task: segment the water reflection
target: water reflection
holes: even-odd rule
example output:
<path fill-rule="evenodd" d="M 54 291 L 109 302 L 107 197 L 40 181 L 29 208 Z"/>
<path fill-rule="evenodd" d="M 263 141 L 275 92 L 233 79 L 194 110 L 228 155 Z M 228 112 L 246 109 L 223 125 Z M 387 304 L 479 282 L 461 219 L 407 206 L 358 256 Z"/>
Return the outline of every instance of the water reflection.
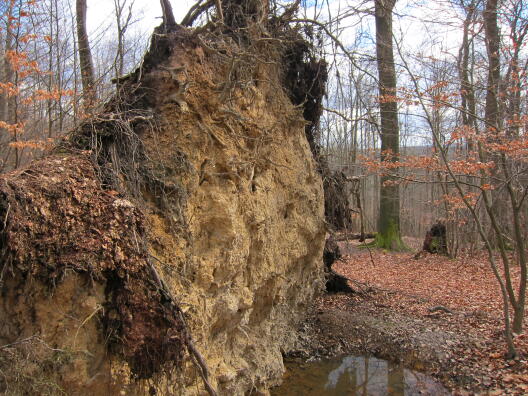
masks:
<path fill-rule="evenodd" d="M 389 395 L 393 396 L 434 395 L 446 396 L 450 394 L 442 385 L 436 382 L 430 377 L 420 373 L 409 370 L 381 359 L 370 357 L 362 357 L 348 356 L 336 360 L 310 363 L 286 362 L 287 370 L 283 384 L 271 392 L 273 396 L 319 396 L 323 395 L 334 396 L 356 395 L 360 396 L 382 396 Z"/>

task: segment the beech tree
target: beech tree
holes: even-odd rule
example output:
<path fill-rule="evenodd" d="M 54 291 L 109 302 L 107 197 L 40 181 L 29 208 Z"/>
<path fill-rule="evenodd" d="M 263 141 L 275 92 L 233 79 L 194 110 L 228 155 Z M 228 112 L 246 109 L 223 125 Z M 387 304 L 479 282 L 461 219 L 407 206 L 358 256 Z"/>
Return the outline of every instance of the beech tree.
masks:
<path fill-rule="evenodd" d="M 94 104 L 96 99 L 95 80 L 93 61 L 86 25 L 87 4 L 86 0 L 76 0 L 76 13 L 77 35 L 79 60 L 83 90 L 83 94 L 85 110 L 89 111 Z"/>
<path fill-rule="evenodd" d="M 396 88 L 396 76 L 393 51 L 392 12 L 397 0 L 375 0 L 376 48 L 379 82 L 379 98 L 381 133 L 381 161 L 386 162 L 394 162 L 398 160 L 400 142 Z M 378 220 L 378 231 L 375 242 L 377 246 L 388 249 L 399 250 L 404 248 L 400 233 L 400 211 L 399 186 L 389 174 L 382 174 L 380 185 L 380 208 Z"/>
<path fill-rule="evenodd" d="M 422 89 L 419 76 L 414 73 L 402 50 L 397 47 L 404 67 L 414 86 L 417 101 L 421 106 L 439 154 L 426 162 L 402 161 L 401 166 L 438 170 L 453 188 L 445 197 L 451 207 L 462 207 L 469 211 L 488 256 L 489 264 L 500 288 L 504 316 L 505 336 L 507 347 L 506 358 L 514 358 L 517 354 L 514 342 L 514 333 L 520 334 L 523 330 L 527 283 L 526 230 L 523 225 L 526 214 L 526 198 L 528 194 L 525 174 L 528 170 L 526 160 L 527 141 L 525 134 L 510 133 L 512 124 L 520 128 L 526 126 L 517 115 L 504 112 L 505 106 L 501 105 L 501 98 L 508 97 L 502 92 L 515 91 L 518 86 L 527 84 L 525 75 L 521 80 L 504 81 L 501 72 L 501 39 L 499 33 L 498 4 L 497 0 L 488 0 L 482 13 L 484 25 L 484 40 L 487 62 L 481 70 L 486 77 L 484 102 L 478 103 L 473 95 L 476 89 L 469 76 L 468 59 L 468 29 L 473 10 L 469 8 L 464 25 L 464 31 L 458 66 L 463 90 L 460 94 L 461 101 L 460 106 L 455 99 L 456 96 L 447 91 L 448 84 L 444 83 L 434 92 Z M 436 102 L 435 106 L 456 109 L 462 113 L 462 124 L 451 131 L 448 141 L 443 141 L 434 124 L 435 117 L 428 104 Z M 469 143 L 467 155 L 460 156 L 450 150 L 451 145 L 464 142 Z M 516 284 L 513 275 L 513 266 L 519 266 L 520 274 Z M 517 35 L 511 33 L 512 41 L 516 41 Z M 509 252 L 512 248 L 516 252 L 513 257 Z M 509 73 L 513 68 L 508 66 Z"/>

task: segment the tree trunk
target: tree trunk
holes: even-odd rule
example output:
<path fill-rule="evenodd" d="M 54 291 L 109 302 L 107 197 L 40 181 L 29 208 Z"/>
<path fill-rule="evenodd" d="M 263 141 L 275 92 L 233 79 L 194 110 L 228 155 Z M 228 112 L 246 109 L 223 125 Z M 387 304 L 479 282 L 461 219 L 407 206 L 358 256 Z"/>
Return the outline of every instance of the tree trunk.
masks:
<path fill-rule="evenodd" d="M 472 127 L 477 131 L 476 114 L 476 103 L 474 89 L 473 85 L 470 80 L 469 66 L 470 54 L 470 42 L 469 35 L 470 25 L 474 22 L 475 12 L 474 2 L 466 7 L 462 4 L 467 12 L 463 27 L 463 40 L 459 51 L 458 66 L 458 70 L 461 83 L 461 95 L 462 121 L 465 126 Z M 467 142 L 468 154 L 473 148 L 473 144 L 471 140 Z"/>
<path fill-rule="evenodd" d="M 162 8 L 163 22 L 164 27 L 169 30 L 177 25 L 173 12 L 172 7 L 169 0 L 160 0 L 161 8 Z"/>
<path fill-rule="evenodd" d="M 485 121 L 493 140 L 502 127 L 499 103 L 500 75 L 500 39 L 497 14 L 498 0 L 487 0 L 483 16 L 484 20 L 485 40 L 488 58 L 488 74 L 485 113 Z M 510 260 L 507 254 L 507 249 L 504 234 L 504 229 L 501 224 L 503 215 L 507 209 L 500 190 L 489 192 L 483 191 L 482 197 L 487 211 L 502 260 L 507 293 L 507 297 L 514 310 L 514 324 L 515 316 L 518 312 L 519 301 L 515 298 L 510 270 Z M 514 358 L 517 354 L 513 340 L 509 312 L 508 301 L 505 297 L 504 306 L 504 315 L 506 339 L 508 348 L 507 357 Z M 493 154 L 493 159 L 497 165 L 495 171 L 502 169 L 506 177 L 508 173 L 504 155 Z M 515 200 L 510 194 L 512 205 L 515 211 Z M 506 183 L 507 190 L 512 187 L 509 179 Z M 482 144 L 479 151 L 483 151 Z M 485 158 L 481 154 L 481 161 Z"/>
<path fill-rule="evenodd" d="M 80 65 L 84 104 L 85 110 L 89 112 L 95 101 L 95 82 L 93 61 L 87 32 L 86 23 L 87 4 L 85 0 L 76 0 L 76 17 L 79 60 Z"/>
<path fill-rule="evenodd" d="M 489 63 L 488 72 L 488 79 L 485 110 L 485 117 L 488 128 L 493 128 L 496 133 L 499 130 L 501 125 L 499 113 L 499 103 L 498 99 L 499 95 L 500 69 L 500 41 L 497 17 L 497 12 L 498 0 L 487 0 L 486 7 L 484 13 L 484 19 L 485 39 Z"/>
<path fill-rule="evenodd" d="M 13 41 L 13 36 L 12 29 L 7 25 L 5 31 L 5 41 L 3 51 L 3 58 L 0 62 L 2 69 L 0 78 L 3 83 L 11 83 L 13 80 L 13 71 L 7 55 L 12 49 Z M 0 171 L 4 171 L 8 167 L 10 155 L 12 150 L 11 147 L 7 146 L 11 139 L 11 136 L 7 129 L 2 128 L 0 131 L 0 141 L 2 149 L 2 154 Z M 0 120 L 9 123 L 11 122 L 9 115 L 9 108 L 10 98 L 6 91 L 0 94 Z M 12 2 L 7 12 L 9 16 L 12 14 Z"/>
<path fill-rule="evenodd" d="M 379 80 L 381 128 L 381 161 L 396 161 L 399 155 L 399 131 L 396 94 L 396 77 L 392 41 L 393 37 L 392 30 L 392 11 L 396 0 L 375 0 L 376 40 L 376 46 Z M 380 186 L 380 208 L 378 222 L 378 232 L 376 240 L 376 245 L 383 248 L 394 250 L 401 250 L 405 248 L 401 239 L 400 230 L 400 218 L 399 185 L 390 182 L 394 179 L 390 176 L 382 175 Z"/>

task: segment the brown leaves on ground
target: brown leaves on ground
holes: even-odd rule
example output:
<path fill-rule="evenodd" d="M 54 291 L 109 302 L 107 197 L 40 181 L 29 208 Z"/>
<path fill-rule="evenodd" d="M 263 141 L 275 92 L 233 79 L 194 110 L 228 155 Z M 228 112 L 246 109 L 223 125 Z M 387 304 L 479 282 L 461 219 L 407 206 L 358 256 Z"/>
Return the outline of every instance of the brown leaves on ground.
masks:
<path fill-rule="evenodd" d="M 334 264 L 334 269 L 348 278 L 363 282 L 384 290 L 397 291 L 403 296 L 415 296 L 427 300 L 429 304 L 420 304 L 412 308 L 422 313 L 426 313 L 433 305 L 442 305 L 454 311 L 462 311 L 479 315 L 490 314 L 494 317 L 502 315 L 502 302 L 499 285 L 493 274 L 484 254 L 477 257 L 463 256 L 455 260 L 443 256 L 433 255 L 428 255 L 421 259 L 413 260 L 410 254 L 398 254 L 381 251 L 372 251 L 373 261 L 367 250 L 362 250 L 352 256 L 348 256 L 345 261 Z M 515 267 L 512 271 L 514 280 L 518 278 L 519 268 Z"/>
<path fill-rule="evenodd" d="M 450 335 L 452 340 L 433 347 L 442 350 L 434 365 L 424 362 L 425 368 L 435 366 L 434 373 L 455 390 L 455 394 L 468 394 L 479 393 L 524 395 L 528 393 L 528 331 L 514 337 L 520 358 L 508 361 L 503 358 L 506 348 L 503 335 L 502 302 L 499 287 L 484 253 L 452 259 L 435 255 L 428 255 L 418 260 L 414 260 L 411 253 L 392 253 L 379 250 L 360 249 L 344 242 L 343 250 L 349 254 L 334 264 L 333 269 L 352 280 L 349 284 L 360 293 L 353 297 L 341 296 L 322 299 L 321 307 L 327 305 L 352 312 L 357 315 L 365 314 L 393 319 L 405 317 L 416 323 L 417 331 L 422 332 L 432 330 Z M 512 269 L 513 281 L 518 282 L 519 268 Z"/>

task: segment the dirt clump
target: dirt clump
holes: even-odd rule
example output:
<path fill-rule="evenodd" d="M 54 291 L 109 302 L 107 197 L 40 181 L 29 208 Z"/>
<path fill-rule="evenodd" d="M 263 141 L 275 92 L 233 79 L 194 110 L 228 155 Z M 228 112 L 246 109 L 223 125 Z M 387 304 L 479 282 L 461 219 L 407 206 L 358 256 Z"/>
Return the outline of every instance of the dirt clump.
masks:
<path fill-rule="evenodd" d="M 194 395 L 203 393 L 202 376 L 209 374 L 210 383 L 220 394 L 239 395 L 263 391 L 279 382 L 283 371 L 282 354 L 294 347 L 295 329 L 323 285 L 322 255 L 325 237 L 323 183 L 307 139 L 303 111 L 294 105 L 283 86 L 282 49 L 270 40 L 234 41 L 214 30 L 177 28 L 156 36 L 140 70 L 119 80 L 116 98 L 108 103 L 104 113 L 77 128 L 53 155 L 19 172 L 6 176 L 0 185 L 3 218 L 7 221 L 2 234 L 5 257 L 4 311 L 0 312 L 9 324 L 0 333 L 8 346 L 34 334 L 53 350 L 68 351 L 68 362 L 40 372 L 42 379 L 51 373 L 58 388 L 72 393 L 101 395 L 153 393 Z M 201 351 L 209 373 L 192 363 L 201 359 L 182 354 L 191 334 L 197 350 Z M 24 284 L 28 299 L 17 292 L 20 284 Z M 54 304 L 61 309 L 51 313 L 47 304 Z"/>
<path fill-rule="evenodd" d="M 147 252 L 143 241 L 145 233 L 145 219 L 139 210 L 129 201 L 102 189 L 96 178 L 94 166 L 87 157 L 81 155 L 64 158 L 53 156 L 36 162 L 29 168 L 0 177 L 0 217 L 5 220 L 1 231 L 3 263 L 1 270 L 3 282 L 11 275 L 22 285 L 34 283 L 52 295 L 60 283 L 73 274 L 80 276 L 88 290 L 91 285 L 100 285 L 99 292 L 104 292 L 104 299 L 93 314 L 100 321 L 101 339 L 105 339 L 112 351 L 128 362 L 132 375 L 138 378 L 149 378 L 163 370 L 165 364 L 181 361 L 184 344 L 183 324 L 176 312 L 165 307 L 164 297 L 152 282 Z M 6 306 L 4 314 L 8 316 L 5 320 L 17 321 L 18 313 L 12 311 Z M 46 343 L 59 341 L 41 335 Z M 34 323 L 35 330 L 42 324 Z M 19 327 L 18 332 L 28 331 Z"/>

